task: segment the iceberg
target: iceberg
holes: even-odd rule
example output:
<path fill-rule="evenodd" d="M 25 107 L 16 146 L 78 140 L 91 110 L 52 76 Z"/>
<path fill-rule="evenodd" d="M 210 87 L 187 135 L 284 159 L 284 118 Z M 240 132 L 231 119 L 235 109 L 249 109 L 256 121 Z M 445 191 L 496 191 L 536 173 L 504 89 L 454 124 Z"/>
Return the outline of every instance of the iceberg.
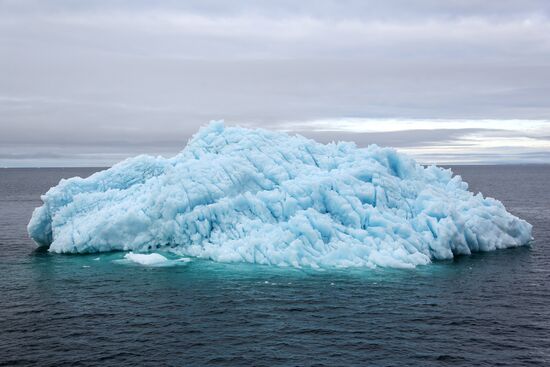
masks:
<path fill-rule="evenodd" d="M 114 261 L 125 264 L 133 264 L 140 265 L 148 267 L 168 267 L 176 265 L 183 265 L 191 260 L 187 258 L 180 258 L 175 260 L 171 260 L 160 254 L 156 253 L 151 253 L 145 254 L 129 252 L 130 253 L 125 254 L 124 259 Z"/>
<path fill-rule="evenodd" d="M 64 179 L 42 196 L 43 205 L 35 210 L 28 225 L 28 234 L 39 246 L 49 246 L 49 251 L 59 253 L 94 253 L 120 250 L 147 253 L 158 251 L 173 251 L 179 255 L 225 262 L 243 262 L 283 266 L 317 268 L 350 267 L 387 267 L 410 268 L 459 255 L 525 245 L 531 240 L 532 225 L 508 212 L 500 201 L 467 191 L 469 186 L 449 169 L 422 165 L 393 149 L 371 145 L 364 149 L 348 142 L 321 144 L 298 135 L 292 136 L 285 133 L 224 126 L 223 122 L 214 122 L 198 131 L 179 154 L 171 158 L 155 157 L 143 155 L 128 159 L 87 178 Z M 136 261 L 158 261 L 158 257 L 140 257 L 134 254 L 129 257 Z"/>

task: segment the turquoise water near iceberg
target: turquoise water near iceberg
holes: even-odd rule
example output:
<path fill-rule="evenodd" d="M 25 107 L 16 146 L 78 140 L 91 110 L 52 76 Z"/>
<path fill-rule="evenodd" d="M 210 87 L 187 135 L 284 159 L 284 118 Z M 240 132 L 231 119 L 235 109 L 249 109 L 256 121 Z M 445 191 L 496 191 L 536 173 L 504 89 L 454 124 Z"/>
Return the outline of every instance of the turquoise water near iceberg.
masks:
<path fill-rule="evenodd" d="M 408 270 L 381 269 L 313 271 L 244 264 L 223 264 L 199 260 L 175 263 L 168 267 L 151 267 L 122 261 L 124 253 L 81 255 L 60 255 L 36 250 L 26 233 L 25 227 L 34 208 L 40 204 L 39 195 L 64 177 L 89 175 L 94 169 L 0 169 L 0 324 L 0 364 L 48 366 L 67 365 L 260 365 L 268 366 L 323 365 L 450 365 L 455 366 L 486 365 L 547 365 L 550 359 L 550 195 L 547 190 L 550 174 L 550 166 L 463 166 L 453 168 L 474 190 L 501 200 L 509 211 L 533 224 L 534 246 L 471 255 Z M 167 258 L 178 260 L 178 256 L 165 254 Z"/>

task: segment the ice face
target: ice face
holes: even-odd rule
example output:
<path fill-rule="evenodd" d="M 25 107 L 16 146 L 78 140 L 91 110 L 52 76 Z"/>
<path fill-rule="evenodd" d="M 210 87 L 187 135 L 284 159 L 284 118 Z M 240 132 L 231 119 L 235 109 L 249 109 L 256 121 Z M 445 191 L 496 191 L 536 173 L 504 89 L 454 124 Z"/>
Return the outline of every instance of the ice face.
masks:
<path fill-rule="evenodd" d="M 428 263 L 434 259 L 449 259 L 456 255 L 526 245 L 531 239 L 531 225 L 507 212 L 499 201 L 470 193 L 465 183 L 450 171 L 435 166 L 423 167 L 410 158 L 391 149 L 372 145 L 361 150 L 352 143 L 320 144 L 302 137 L 263 130 L 253 130 L 235 127 L 228 128 L 216 121 L 199 131 L 181 153 L 170 159 L 140 155 L 84 179 L 77 177 L 62 181 L 41 197 L 45 204 L 35 210 L 28 226 L 29 235 L 40 245 L 49 246 L 49 251 L 61 253 L 86 253 L 119 250 L 141 252 L 174 249 L 181 255 L 210 259 L 223 262 L 244 262 L 299 267 L 411 267 Z"/>

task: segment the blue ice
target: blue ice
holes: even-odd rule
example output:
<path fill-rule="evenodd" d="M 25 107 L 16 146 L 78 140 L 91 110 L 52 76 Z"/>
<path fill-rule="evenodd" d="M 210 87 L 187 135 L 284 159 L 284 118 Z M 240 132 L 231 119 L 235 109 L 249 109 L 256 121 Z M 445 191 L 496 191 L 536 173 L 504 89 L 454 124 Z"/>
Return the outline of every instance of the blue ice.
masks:
<path fill-rule="evenodd" d="M 359 149 L 354 143 L 342 142 L 324 145 L 305 138 L 284 133 L 224 126 L 222 122 L 214 122 L 199 131 L 179 154 L 169 159 L 144 155 L 128 159 L 87 178 L 76 177 L 62 181 L 42 196 L 43 205 L 35 210 L 28 226 L 28 232 L 35 242 L 57 253 L 93 253 L 117 250 L 141 253 L 172 251 L 179 255 L 208 259 L 221 262 L 244 262 L 284 266 L 318 268 L 343 267 L 387 267 L 410 268 L 439 259 L 450 259 L 457 255 L 524 245 L 531 240 L 532 225 L 508 213 L 500 201 L 467 191 L 469 186 L 449 170 L 433 166 L 425 167 L 393 149 L 373 145 Z"/>

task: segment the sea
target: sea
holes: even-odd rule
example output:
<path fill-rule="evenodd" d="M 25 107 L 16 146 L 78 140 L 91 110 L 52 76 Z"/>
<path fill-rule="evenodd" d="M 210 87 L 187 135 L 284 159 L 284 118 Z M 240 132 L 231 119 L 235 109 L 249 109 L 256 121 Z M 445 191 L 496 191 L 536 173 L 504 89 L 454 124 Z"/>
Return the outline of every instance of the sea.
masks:
<path fill-rule="evenodd" d="M 38 249 L 28 237 L 26 227 L 34 208 L 41 205 L 40 196 L 62 178 L 90 175 L 99 168 L 64 168 L 0 169 L 0 366 L 429 366 L 550 366 L 550 165 L 501 165 L 497 166 L 453 166 L 452 170 L 470 184 L 470 190 L 501 200 L 508 210 L 533 224 L 534 240 L 530 246 L 459 257 L 410 270 L 376 269 L 315 270 L 280 268 L 248 264 L 223 264 L 205 260 L 196 260 L 174 267 L 151 267 L 121 263 L 124 254 L 60 255 Z"/>

